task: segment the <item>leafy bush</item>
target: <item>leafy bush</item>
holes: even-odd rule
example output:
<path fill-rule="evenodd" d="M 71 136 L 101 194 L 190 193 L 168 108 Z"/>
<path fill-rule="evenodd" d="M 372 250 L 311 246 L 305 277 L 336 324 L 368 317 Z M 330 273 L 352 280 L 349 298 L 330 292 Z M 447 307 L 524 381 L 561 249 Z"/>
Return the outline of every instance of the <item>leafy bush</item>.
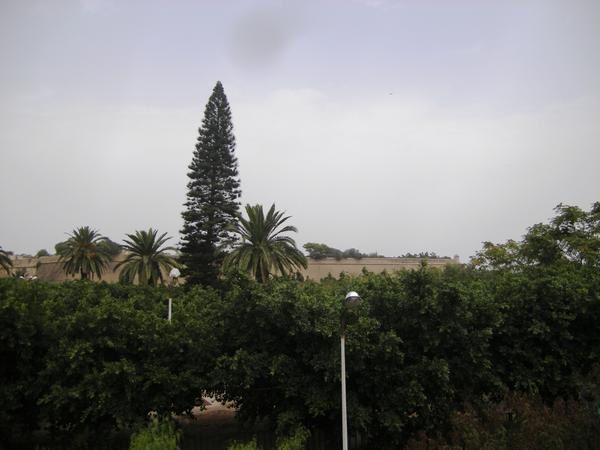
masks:
<path fill-rule="evenodd" d="M 45 364 L 48 349 L 51 344 L 45 325 L 44 312 L 41 302 L 36 299 L 45 293 L 45 287 L 37 283 L 29 283 L 22 280 L 9 278 L 0 280 L 0 401 L 3 406 L 0 410 L 0 447 L 4 444 L 10 449 L 13 436 L 27 436 L 40 425 L 40 412 L 37 406 L 37 401 L 42 392 L 47 388 L 46 382 L 38 377 Z"/>
<path fill-rule="evenodd" d="M 132 435 L 129 450 L 178 450 L 180 446 L 181 435 L 179 431 L 175 429 L 175 426 L 172 420 L 166 419 L 161 420 L 155 417 L 148 426 L 140 430 Z"/>
<path fill-rule="evenodd" d="M 307 441 L 310 436 L 310 432 L 306 429 L 302 427 L 298 427 L 292 435 L 278 440 L 277 445 L 277 450 L 303 450 Z"/>
<path fill-rule="evenodd" d="M 227 448 L 227 450 L 260 450 L 255 440 L 251 440 L 253 441 L 245 442 L 234 442 L 230 444 Z"/>
<path fill-rule="evenodd" d="M 413 450 L 432 448 L 459 448 L 467 450 L 476 450 L 485 448 L 496 449 L 545 449 L 571 449 L 576 450 L 597 448 L 600 443 L 600 421 L 595 410 L 590 409 L 585 402 L 556 400 L 552 405 L 545 404 L 539 397 L 523 394 L 509 394 L 501 402 L 477 408 L 467 404 L 462 411 L 452 413 L 450 420 L 450 430 L 445 437 L 431 438 L 424 436 L 410 441 L 406 449 Z"/>
<path fill-rule="evenodd" d="M 51 431 L 56 438 L 66 439 L 64 446 L 77 435 L 92 430 L 99 432 L 129 428 L 143 421 L 149 411 L 182 413 L 191 410 L 197 397 L 209 386 L 208 375 L 216 356 L 221 338 L 212 325 L 219 306 L 216 292 L 197 289 L 188 293 L 179 292 L 174 304 L 174 314 L 172 323 L 166 321 L 167 296 L 175 293 L 164 290 L 75 281 L 61 284 L 27 283 L 21 280 L 0 280 L 0 353 L 3 363 L 0 367 L 0 398 L 6 406 L 0 413 L 0 429 L 7 442 L 18 436 L 26 437 L 42 427 Z"/>

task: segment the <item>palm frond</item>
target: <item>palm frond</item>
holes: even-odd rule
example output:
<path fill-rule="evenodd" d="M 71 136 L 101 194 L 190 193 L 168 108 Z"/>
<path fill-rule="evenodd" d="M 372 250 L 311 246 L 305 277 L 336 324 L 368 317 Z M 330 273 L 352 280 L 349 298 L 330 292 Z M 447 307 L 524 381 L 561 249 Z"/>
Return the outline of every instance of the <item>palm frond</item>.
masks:
<path fill-rule="evenodd" d="M 60 259 L 63 263 L 63 269 L 67 275 L 74 275 L 79 273 L 82 279 L 92 278 L 95 276 L 101 277 L 111 259 L 108 248 L 102 244 L 107 240 L 96 230 L 94 230 L 87 226 L 76 228 L 71 234 L 68 234 L 69 238 L 60 248 L 59 253 Z"/>
<path fill-rule="evenodd" d="M 174 247 L 164 245 L 170 238 L 164 233 L 158 236 L 158 231 L 151 228 L 147 230 L 139 230 L 132 234 L 127 234 L 128 239 L 124 239 L 124 243 L 123 247 L 128 253 L 124 260 L 120 262 L 115 266 L 115 270 L 122 268 L 119 278 L 121 282 L 132 283 L 136 280 L 141 285 L 151 285 L 164 284 L 164 276 L 171 268 L 179 266 L 175 259 L 166 252 L 175 251 Z"/>
<path fill-rule="evenodd" d="M 0 245 L 0 267 L 5 270 L 6 270 L 7 274 L 10 275 L 10 269 L 12 266 L 12 262 L 7 252 L 4 251 Z"/>
<path fill-rule="evenodd" d="M 306 258 L 297 248 L 294 240 L 289 236 L 281 235 L 290 232 L 297 232 L 296 227 L 289 225 L 282 226 L 290 217 L 281 212 L 276 210 L 274 203 L 270 208 L 265 216 L 262 205 L 246 205 L 245 209 L 247 218 L 239 216 L 238 221 L 234 228 L 234 232 L 240 236 L 241 242 L 226 258 L 224 264 L 225 270 L 234 267 L 251 274 L 258 282 L 266 282 L 270 276 L 276 274 L 284 275 L 294 270 L 298 270 L 307 266 Z"/>

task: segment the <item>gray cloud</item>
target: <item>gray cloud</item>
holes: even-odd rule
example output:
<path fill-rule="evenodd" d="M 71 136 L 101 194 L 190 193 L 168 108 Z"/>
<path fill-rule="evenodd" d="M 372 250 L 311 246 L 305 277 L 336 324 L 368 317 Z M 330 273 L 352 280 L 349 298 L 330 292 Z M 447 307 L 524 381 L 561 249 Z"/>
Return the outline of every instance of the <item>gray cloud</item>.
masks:
<path fill-rule="evenodd" d="M 498 241 L 521 236 L 528 226 L 551 217 L 554 205 L 563 202 L 588 208 L 600 192 L 598 143 L 600 139 L 599 12 L 594 2 L 532 1 L 527 9 L 514 2 L 402 2 L 399 8 L 375 8 L 344 0 L 280 3 L 276 0 L 213 2 L 147 0 L 142 12 L 136 2 L 66 0 L 54 2 L 0 2 L 0 60 L 4 62 L 0 80 L 0 204 L 2 208 L 0 243 L 5 249 L 30 253 L 51 247 L 76 226 L 89 225 L 116 240 L 137 229 L 155 227 L 178 239 L 189 165 L 204 105 L 217 78 L 222 80 L 232 106 L 244 203 L 272 204 L 288 212 L 299 229 L 298 242 L 320 241 L 339 248 L 356 247 L 389 255 L 413 251 L 434 251 L 467 259 L 487 240 Z"/>
<path fill-rule="evenodd" d="M 287 9 L 277 5 L 261 5 L 243 13 L 234 24 L 230 39 L 230 56 L 235 64 L 246 69 L 268 68 L 279 62 L 300 31 L 300 16 Z"/>

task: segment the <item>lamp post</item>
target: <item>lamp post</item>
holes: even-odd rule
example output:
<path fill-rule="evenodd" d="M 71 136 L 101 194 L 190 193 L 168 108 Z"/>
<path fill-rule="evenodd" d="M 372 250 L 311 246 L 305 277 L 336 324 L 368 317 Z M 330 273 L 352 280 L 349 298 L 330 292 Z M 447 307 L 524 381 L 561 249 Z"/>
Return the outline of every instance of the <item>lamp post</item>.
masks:
<path fill-rule="evenodd" d="M 172 268 L 170 272 L 169 271 L 170 285 L 172 286 L 176 284 L 177 280 L 180 276 L 181 274 L 178 268 Z M 171 322 L 172 314 L 172 298 L 169 297 L 168 302 L 168 321 Z"/>
<path fill-rule="evenodd" d="M 345 356 L 345 330 L 348 308 L 356 304 L 360 301 L 360 297 L 357 292 L 352 291 L 348 292 L 344 300 L 341 322 L 341 334 L 340 338 L 341 356 L 341 387 L 342 409 L 342 438 L 343 450 L 348 450 L 347 412 L 346 395 L 346 379 Z"/>

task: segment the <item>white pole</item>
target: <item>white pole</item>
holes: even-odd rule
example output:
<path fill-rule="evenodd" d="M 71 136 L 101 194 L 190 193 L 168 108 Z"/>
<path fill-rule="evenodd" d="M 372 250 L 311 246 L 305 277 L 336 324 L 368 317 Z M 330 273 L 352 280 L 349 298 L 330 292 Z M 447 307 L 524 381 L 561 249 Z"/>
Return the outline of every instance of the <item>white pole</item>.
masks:
<path fill-rule="evenodd" d="M 170 297 L 168 300 L 168 321 L 171 322 L 172 314 L 172 300 Z"/>
<path fill-rule="evenodd" d="M 342 430 L 343 450 L 348 450 L 348 442 L 347 419 L 346 394 L 346 381 L 345 358 L 345 337 L 342 332 L 341 339 L 341 379 L 342 413 Z"/>

